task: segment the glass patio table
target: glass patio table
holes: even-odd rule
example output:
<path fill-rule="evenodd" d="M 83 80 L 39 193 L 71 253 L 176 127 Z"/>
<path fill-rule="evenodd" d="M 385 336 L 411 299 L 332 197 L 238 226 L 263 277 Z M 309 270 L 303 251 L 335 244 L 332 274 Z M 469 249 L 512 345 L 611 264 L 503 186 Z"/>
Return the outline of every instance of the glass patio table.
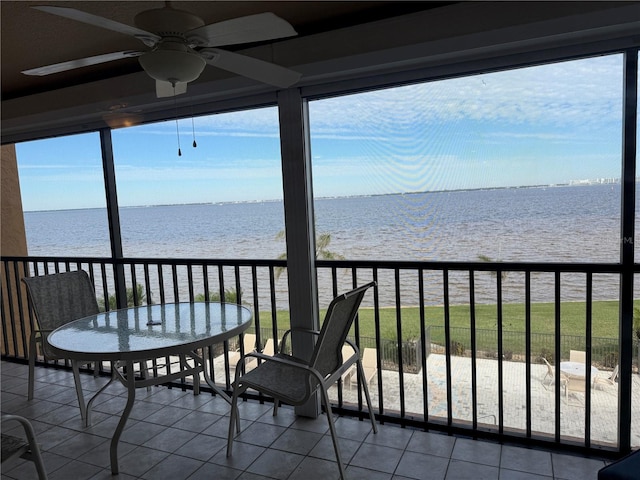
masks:
<path fill-rule="evenodd" d="M 134 404 L 136 388 L 158 385 L 189 376 L 194 377 L 194 394 L 199 394 L 199 381 L 201 371 L 208 385 L 229 402 L 229 397 L 211 380 L 205 365 L 204 356 L 197 353 L 198 349 L 205 349 L 244 332 L 251 324 L 252 314 L 246 307 L 230 303 L 206 302 L 188 302 L 125 308 L 101 313 L 73 321 L 53 331 L 47 341 L 55 353 L 72 361 L 73 368 L 77 370 L 83 361 L 111 361 L 112 379 L 96 393 L 85 406 L 81 388 L 77 391 L 86 426 L 90 426 L 90 412 L 93 401 L 117 378 L 128 390 L 127 403 L 112 437 L 110 449 L 111 470 L 114 475 L 119 472 L 117 452 L 119 440 Z M 140 362 L 146 365 L 147 360 L 178 355 L 180 359 L 177 372 L 168 369 L 164 375 L 135 377 L 134 364 Z"/>
<path fill-rule="evenodd" d="M 565 374 L 571 378 L 585 379 L 587 372 L 587 366 L 584 364 L 586 363 L 578 362 L 565 361 L 560 363 L 560 368 L 561 372 Z M 590 366 L 590 378 L 592 382 L 598 373 L 598 369 L 594 366 Z"/>

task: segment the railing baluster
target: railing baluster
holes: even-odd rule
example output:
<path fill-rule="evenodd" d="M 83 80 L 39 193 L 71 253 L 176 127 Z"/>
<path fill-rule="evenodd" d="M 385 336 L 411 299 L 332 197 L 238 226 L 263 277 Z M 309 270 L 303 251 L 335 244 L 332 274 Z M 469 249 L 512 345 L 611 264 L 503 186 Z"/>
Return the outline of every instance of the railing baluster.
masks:
<path fill-rule="evenodd" d="M 277 319 L 277 307 L 276 303 L 275 280 L 275 274 L 273 266 L 269 266 L 269 277 L 270 295 L 271 309 L 272 329 L 272 333 L 274 340 L 274 351 L 276 354 L 279 350 L 278 340 Z"/>
<path fill-rule="evenodd" d="M 451 336 L 449 296 L 449 271 L 446 269 L 443 270 L 443 289 L 444 311 L 445 344 L 446 360 L 446 386 L 447 408 L 447 425 L 451 427 L 453 414 L 452 413 L 452 387 L 451 383 L 452 379 L 451 352 Z"/>
<path fill-rule="evenodd" d="M 194 289 L 193 272 L 192 265 L 188 263 L 187 267 L 188 285 L 188 297 L 190 302 L 193 302 L 195 297 L 194 294 Z"/>
<path fill-rule="evenodd" d="M 148 305 L 152 304 L 152 296 L 150 280 L 149 264 L 145 262 L 143 266 L 144 278 L 145 286 L 146 304 Z"/>
<path fill-rule="evenodd" d="M 107 282 L 106 269 L 106 265 L 103 265 L 103 267 L 101 271 L 101 275 L 103 290 L 103 296 L 104 300 L 105 308 L 106 311 L 110 310 L 109 299 L 109 292 Z"/>
<path fill-rule="evenodd" d="M 502 270 L 496 270 L 497 306 L 497 329 L 498 369 L 498 422 L 499 434 L 502 435 L 504 430 L 504 387 L 503 364 L 504 353 L 503 348 L 503 314 L 502 291 Z"/>
<path fill-rule="evenodd" d="M 401 417 L 405 417 L 405 405 L 404 378 L 403 346 L 402 325 L 402 320 L 400 278 L 400 269 L 395 269 L 395 288 L 396 296 L 395 300 L 396 318 L 396 330 L 397 352 L 399 392 L 400 404 L 400 413 Z"/>
<path fill-rule="evenodd" d="M 206 264 L 202 266 L 203 274 L 203 283 L 204 295 L 205 301 L 209 302 L 210 300 L 209 284 L 208 269 L 208 264 L 207 266 Z"/>
<path fill-rule="evenodd" d="M 592 273 L 587 271 L 586 280 L 586 330 L 586 369 L 587 375 L 585 375 L 585 446 L 590 448 L 591 440 L 591 387 L 594 381 L 590 374 L 590 367 L 592 364 L 592 282 Z"/>
<path fill-rule="evenodd" d="M 379 287 L 377 286 L 373 289 L 375 337 L 377 356 L 377 379 L 376 383 L 378 388 L 378 407 L 379 415 L 383 415 L 384 411 L 384 399 L 382 375 L 382 371 L 381 354 L 382 350 L 381 337 L 380 316 L 379 301 Z M 378 269 L 374 268 L 372 273 L 373 275 L 373 279 L 379 286 L 379 280 Z"/>
<path fill-rule="evenodd" d="M 253 296 L 253 306 L 254 326 L 256 334 L 256 338 L 261 347 L 264 344 L 262 338 L 261 332 L 260 309 L 258 290 L 257 268 L 256 265 L 251 265 L 251 273 Z M 277 341 L 277 337 L 274 336 L 274 346 Z"/>
<path fill-rule="evenodd" d="M 219 291 L 220 297 L 220 299 L 223 303 L 225 300 L 225 287 L 224 274 L 224 270 L 222 265 L 219 265 L 218 268 Z"/>
<path fill-rule="evenodd" d="M 531 319 L 531 276 L 528 270 L 525 274 L 525 360 L 526 380 L 525 378 L 526 389 L 525 393 L 526 399 L 526 437 L 531 439 L 532 433 L 532 416 L 531 393 L 532 384 L 531 383 Z"/>
<path fill-rule="evenodd" d="M 158 263 L 157 267 L 158 273 L 158 281 L 159 287 L 160 303 L 162 304 L 166 303 L 165 300 L 164 279 L 163 272 L 163 268 L 162 264 Z"/>
<path fill-rule="evenodd" d="M 131 262 L 130 266 L 130 270 L 132 290 L 133 300 L 133 305 L 136 306 L 140 305 L 140 301 L 138 293 L 137 285 L 137 281 L 135 268 L 135 264 Z"/>
<path fill-rule="evenodd" d="M 472 420 L 473 430 L 477 429 L 478 423 L 477 394 L 477 364 L 476 360 L 477 356 L 476 329 L 475 295 L 475 272 L 471 269 L 469 272 L 469 297 L 470 327 L 470 336 L 472 356 L 471 357 L 471 374 L 472 396 Z"/>
<path fill-rule="evenodd" d="M 428 339 L 425 314 L 424 274 L 424 270 L 419 268 L 418 272 L 419 304 L 420 332 L 420 339 L 419 343 L 422 347 L 420 350 L 420 360 L 422 379 L 422 388 L 423 416 L 426 421 L 429 417 L 429 413 L 428 396 L 429 392 L 427 366 L 427 349 L 431 350 L 431 345 L 430 336 Z M 382 368 L 380 366 L 379 355 L 377 356 L 378 368 Z"/>
<path fill-rule="evenodd" d="M 178 283 L 177 266 L 176 264 L 172 264 L 171 267 L 172 276 L 173 290 L 173 302 L 178 302 L 179 300 L 179 287 Z"/>
<path fill-rule="evenodd" d="M 242 302 L 242 292 L 241 283 L 240 270 L 239 265 L 235 265 L 234 267 L 235 281 L 236 295 L 237 299 L 237 303 L 241 304 Z"/>
<path fill-rule="evenodd" d="M 555 440 L 558 444 L 561 439 L 561 421 L 560 412 L 561 378 L 560 364 L 561 356 L 561 310 L 560 305 L 561 297 L 560 272 L 555 272 L 554 279 L 555 300 L 554 307 L 554 312 L 555 352 L 554 356 L 555 372 Z M 564 387 L 569 388 L 568 385 Z"/>

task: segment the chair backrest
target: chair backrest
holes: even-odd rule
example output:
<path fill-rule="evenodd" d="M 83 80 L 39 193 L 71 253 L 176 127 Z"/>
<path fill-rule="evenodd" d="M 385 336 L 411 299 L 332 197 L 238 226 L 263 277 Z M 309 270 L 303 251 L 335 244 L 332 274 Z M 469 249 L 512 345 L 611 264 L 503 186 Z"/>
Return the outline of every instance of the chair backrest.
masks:
<path fill-rule="evenodd" d="M 611 382 L 615 382 L 618 376 L 619 372 L 619 364 L 616 364 L 616 365 L 610 377 Z"/>
<path fill-rule="evenodd" d="M 85 271 L 80 270 L 69 272 L 22 278 L 23 282 L 26 284 L 29 302 L 35 314 L 39 325 L 42 330 L 52 330 L 71 321 L 98 313 L 99 309 L 92 283 Z"/>
<path fill-rule="evenodd" d="M 342 363 L 342 349 L 349 331 L 357 314 L 360 304 L 365 293 L 368 289 L 377 283 L 371 282 L 339 296 L 333 299 L 329 306 L 309 364 L 324 376 L 336 370 Z"/>
<path fill-rule="evenodd" d="M 243 346 L 244 354 L 247 354 L 255 350 L 256 344 L 256 335 L 254 334 L 244 334 L 243 339 Z"/>
<path fill-rule="evenodd" d="M 341 347 L 341 352 L 343 360 L 344 362 L 344 359 L 348 359 L 350 357 L 354 354 L 354 350 L 351 346 L 347 344 L 343 344 L 342 349 Z"/>
<path fill-rule="evenodd" d="M 587 352 L 583 351 L 570 350 L 570 362 L 586 363 L 586 353 Z"/>
<path fill-rule="evenodd" d="M 262 350 L 263 354 L 272 356 L 275 354 L 274 347 L 274 340 L 270 337 L 266 342 Z"/>
<path fill-rule="evenodd" d="M 363 367 L 377 367 L 377 353 L 375 348 L 364 348 L 362 361 Z"/>

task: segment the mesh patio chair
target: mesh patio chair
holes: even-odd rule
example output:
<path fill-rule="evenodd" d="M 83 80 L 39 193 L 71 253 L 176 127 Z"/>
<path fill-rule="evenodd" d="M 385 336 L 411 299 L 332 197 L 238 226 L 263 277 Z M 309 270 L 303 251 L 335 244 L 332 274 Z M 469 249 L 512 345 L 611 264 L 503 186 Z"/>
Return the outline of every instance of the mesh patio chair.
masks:
<path fill-rule="evenodd" d="M 616 365 L 614 369 L 609 376 L 596 376 L 593 382 L 595 388 L 600 384 L 606 385 L 615 386 L 617 382 L 617 378 L 619 374 L 619 365 Z"/>
<path fill-rule="evenodd" d="M 376 282 L 372 282 L 335 298 L 329 305 L 321 331 L 298 329 L 288 330 L 283 337 L 281 351 L 287 351 L 286 344 L 288 336 L 292 331 L 316 336 L 314 350 L 309 361 L 281 353 L 271 357 L 255 351 L 247 355 L 264 360 L 255 368 L 241 375 L 241 368 L 237 367 L 233 390 L 227 450 L 227 456 L 231 456 L 234 437 L 234 426 L 240 431 L 237 404 L 238 397 L 250 388 L 274 397 L 274 417 L 281 402 L 293 405 L 304 405 L 318 389 L 325 408 L 341 478 L 345 479 L 345 472 L 338 445 L 338 441 L 327 391 L 347 371 L 355 364 L 363 380 L 365 376 L 358 349 L 352 342 L 345 340 L 356 316 L 364 294 Z M 377 434 L 377 430 L 366 380 L 362 382 L 373 431 Z M 352 348 L 351 355 L 347 358 L 343 358 L 342 350 L 345 342 Z"/>
<path fill-rule="evenodd" d="M 33 427 L 27 419 L 21 416 L 16 415 L 2 414 L 1 418 L 2 422 L 1 447 L 1 464 L 18 457 L 34 462 L 38 475 L 39 480 L 47 480 L 47 475 L 42 458 Z M 4 433 L 11 428 L 9 422 L 17 422 L 22 426 L 26 439 Z"/>
<path fill-rule="evenodd" d="M 362 366 L 363 364 L 364 378 L 368 385 L 369 384 L 376 379 L 376 375 L 378 371 L 377 364 L 377 352 L 375 348 L 364 348 L 363 351 Z M 358 379 L 357 376 L 351 376 L 351 383 L 357 383 Z"/>
<path fill-rule="evenodd" d="M 22 279 L 26 286 L 30 306 L 35 314 L 38 326 L 31 331 L 29 346 L 29 362 L 28 399 L 32 400 L 34 391 L 34 379 L 35 363 L 37 355 L 37 345 L 39 344 L 45 359 L 60 359 L 48 347 L 47 338 L 50 333 L 57 328 L 74 320 L 98 313 L 99 310 L 93 286 L 86 272 L 80 270 L 69 272 L 31 277 L 26 277 Z M 86 410 L 79 375 L 79 362 L 72 362 L 74 378 L 77 394 L 83 420 L 86 420 Z"/>
<path fill-rule="evenodd" d="M 555 368 L 550 364 L 546 358 L 540 357 L 544 362 L 547 368 L 547 371 L 542 381 L 542 386 L 546 389 L 554 382 L 555 378 Z M 565 374 L 561 373 L 560 376 L 560 386 L 565 388 L 565 396 L 567 396 L 567 390 L 568 378 Z M 549 379 L 548 383 L 545 383 L 548 377 Z"/>
<path fill-rule="evenodd" d="M 242 357 L 242 351 L 245 354 L 249 353 L 255 349 L 256 341 L 256 334 L 242 334 L 242 350 L 238 347 L 237 351 L 229 352 L 229 358 L 230 372 L 233 374 L 236 365 Z M 255 361 L 253 358 L 250 360 Z"/>

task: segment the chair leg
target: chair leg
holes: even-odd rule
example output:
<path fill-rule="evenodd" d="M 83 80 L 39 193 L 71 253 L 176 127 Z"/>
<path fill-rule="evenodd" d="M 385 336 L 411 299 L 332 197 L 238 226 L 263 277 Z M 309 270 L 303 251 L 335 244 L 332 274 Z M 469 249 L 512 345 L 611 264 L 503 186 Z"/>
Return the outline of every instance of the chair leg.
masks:
<path fill-rule="evenodd" d="M 375 418 L 370 397 L 369 391 L 363 367 L 360 360 L 358 360 L 357 365 L 360 377 L 362 380 L 362 384 L 369 412 L 370 422 L 371 420 L 372 428 L 375 435 L 377 432 L 377 427 L 375 422 Z"/>
<path fill-rule="evenodd" d="M 279 401 L 278 399 L 274 399 L 274 405 L 273 412 L 273 416 L 277 416 L 277 411 L 279 407 Z"/>
<path fill-rule="evenodd" d="M 346 480 L 346 474 L 339 449 L 337 433 L 335 427 L 334 420 L 333 422 L 331 407 L 326 389 L 322 385 L 321 389 L 322 395 L 322 400 L 324 404 L 329 425 L 329 427 L 332 439 L 338 465 L 340 473 L 341 480 Z"/>
<path fill-rule="evenodd" d="M 35 370 L 35 362 L 37 354 L 37 344 L 35 334 L 31 333 L 29 345 L 29 362 L 28 385 L 28 400 L 32 400 L 34 395 L 34 386 L 35 378 L 34 380 Z"/>

